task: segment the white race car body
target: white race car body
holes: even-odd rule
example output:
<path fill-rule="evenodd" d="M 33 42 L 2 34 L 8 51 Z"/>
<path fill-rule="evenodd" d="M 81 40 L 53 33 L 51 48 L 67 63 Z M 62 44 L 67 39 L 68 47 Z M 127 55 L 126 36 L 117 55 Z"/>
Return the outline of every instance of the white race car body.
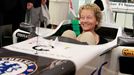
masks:
<path fill-rule="evenodd" d="M 63 41 L 64 39 L 61 41 L 59 36 L 55 37 L 55 39 L 48 38 L 46 37 L 51 37 L 62 27 L 60 26 L 53 30 L 51 31 L 53 32 L 49 32 L 49 35 L 43 37 L 45 37 L 46 38 L 41 37 L 41 33 L 40 35 L 24 41 L 7 46 L 4 47 L 4 49 L 6 49 L 10 51 L 13 51 L 21 53 L 28 54 L 34 56 L 42 57 L 47 58 L 47 60 L 53 59 L 56 60 L 61 61 L 65 60 L 70 61 L 74 64 L 75 68 L 71 66 L 72 67 L 68 66 L 67 68 L 71 69 L 75 69 L 74 74 L 77 75 L 119 75 L 120 72 L 121 74 L 122 68 L 121 70 L 119 65 L 120 65 L 119 60 L 121 59 L 120 56 L 133 56 L 133 52 L 134 48 L 133 45 L 132 47 L 124 46 L 119 46 L 123 44 L 121 43 L 120 45 L 119 38 L 120 37 L 124 37 L 124 28 L 120 27 L 114 28 L 115 29 L 117 30 L 116 36 L 114 36 L 115 38 L 107 43 L 98 45 L 86 45 L 74 43 L 67 42 Z M 61 75 L 63 74 L 59 72 L 57 73 L 53 72 L 53 74 L 49 73 L 50 72 L 43 71 L 43 74 L 53 75 L 57 75 L 58 73 Z M 68 72 L 73 72 L 66 69 L 66 67 L 63 67 L 59 68 L 61 69 L 65 69 L 65 70 L 66 71 L 62 71 L 60 72 L 65 72 L 64 75 L 71 75 L 71 73 L 69 74 L 65 73 Z M 55 67 L 55 65 L 51 64 L 50 67 Z M 109 29 L 111 27 L 105 27 Z M 60 70 L 58 69 L 54 69 L 58 71 Z M 133 37 L 129 37 L 128 40 L 129 38 L 131 39 Z M 111 28 L 112 31 L 114 29 L 112 28 Z M 37 59 L 36 62 L 39 62 Z M 49 71 L 51 72 L 51 68 Z M 36 72 L 35 70 L 35 74 L 37 74 Z M 17 55 L 13 56 L 16 57 L 16 56 Z M 37 66 L 39 67 L 38 64 Z M 129 44 L 131 45 L 133 44 Z M 43 60 L 42 62 L 44 62 Z M 64 65 L 66 65 L 65 63 Z M 34 71 L 33 74 L 34 75 Z M 130 71 L 129 73 L 131 73 Z M 52 64 L 52 61 L 51 62 Z M 37 70 L 38 72 L 38 69 Z M 127 72 L 128 74 L 128 71 Z"/>
<path fill-rule="evenodd" d="M 1 70 L 0 69 L 0 74 L 3 75 L 19 75 L 23 74 L 30 75 L 124 75 L 122 74 L 129 75 L 133 75 L 134 73 L 133 69 L 134 57 L 133 59 L 134 53 L 134 40 L 132 36 L 133 34 L 133 30 L 131 29 L 126 29 L 122 27 L 117 27 L 111 20 L 106 22 L 109 22 L 105 24 L 104 23 L 101 30 L 99 30 L 100 34 L 101 35 L 105 37 L 108 41 L 107 43 L 96 45 L 87 45 L 75 43 L 70 43 L 74 41 L 74 40 L 65 38 L 58 36 L 57 36 L 61 30 L 62 28 L 64 20 L 56 29 L 38 28 L 36 30 L 36 34 L 39 36 L 36 36 L 27 40 L 17 43 L 19 38 L 18 36 L 22 37 L 26 37 L 31 33 L 19 29 L 14 32 L 13 36 L 13 40 L 14 44 L 7 46 L 3 47 L 0 52 L 0 57 L 1 59 L 0 64 L 4 66 L 1 67 L 5 66 L 10 67 L 12 66 L 5 65 L 6 61 L 11 64 L 13 63 L 17 63 L 21 66 L 20 67 L 14 70 L 8 71 L 12 68 Z M 21 67 L 30 63 L 30 64 L 31 65 L 35 64 L 34 68 L 30 68 L 31 73 L 30 71 L 29 73 L 29 68 L 23 67 Z M 66 25 L 67 24 L 71 21 L 67 21 Z M 52 37 L 56 35 L 55 39 Z M 18 62 L 13 62 L 13 60 L 17 61 Z M 105 4 L 107 2 L 104 0 Z M 106 8 L 104 11 L 107 10 Z M 70 41 L 71 40 L 71 42 L 67 42 Z M 106 7 L 108 6 L 103 6 Z M 25 34 L 24 36 L 22 35 Z M 63 40 L 68 40 L 66 41 Z M 32 66 L 27 66 L 30 67 Z M 21 68 L 22 70 L 19 69 Z"/>

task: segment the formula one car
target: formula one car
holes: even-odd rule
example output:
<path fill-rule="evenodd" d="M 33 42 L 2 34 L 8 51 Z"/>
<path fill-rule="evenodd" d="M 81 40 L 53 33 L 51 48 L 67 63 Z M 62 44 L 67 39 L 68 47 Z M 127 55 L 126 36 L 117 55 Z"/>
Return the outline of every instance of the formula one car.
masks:
<path fill-rule="evenodd" d="M 72 24 L 70 24 L 70 21 L 65 21 L 68 22 L 64 24 L 64 20 L 56 29 L 42 28 L 37 27 L 33 29 L 32 28 L 34 27 L 27 26 L 23 28 L 19 29 L 14 32 L 13 39 L 14 44 L 6 46 L 0 49 L 0 75 L 134 75 L 134 68 L 133 70 L 134 64 L 133 66 L 134 60 L 134 37 L 133 39 L 134 33 L 134 29 L 127 28 L 123 27 L 119 27 L 113 24 L 102 24 L 105 26 L 101 26 L 96 32 L 101 36 L 102 36 L 109 41 L 106 43 L 101 44 L 97 45 L 89 45 L 83 42 L 81 42 L 68 38 L 59 36 L 65 31 L 65 30 L 70 29 L 74 30 Z M 36 29 L 36 32 L 33 32 L 34 29 Z M 81 30 L 80 28 L 77 30 Z"/>
<path fill-rule="evenodd" d="M 0 53 L 0 60 L 1 58 L 0 65 L 0 74 L 3 75 L 109 75 L 130 74 L 134 74 L 133 70 L 133 66 L 134 60 L 133 62 L 134 49 L 133 32 L 133 30 L 131 29 L 109 25 L 106 25 L 101 27 L 96 31 L 99 35 L 104 36 L 104 38 L 108 40 L 108 42 L 103 44 L 95 45 L 89 45 L 85 43 L 74 40 L 69 38 L 59 36 L 66 30 L 72 28 L 72 24 L 65 24 L 61 23 L 56 29 L 51 29 L 53 30 L 47 29 L 43 29 L 47 32 L 38 33 L 42 30 L 41 29 L 37 30 L 38 32 L 36 32 L 37 35 L 31 38 L 24 41 L 7 46 L 1 48 Z M 26 33 L 28 38 L 29 33 Z"/>

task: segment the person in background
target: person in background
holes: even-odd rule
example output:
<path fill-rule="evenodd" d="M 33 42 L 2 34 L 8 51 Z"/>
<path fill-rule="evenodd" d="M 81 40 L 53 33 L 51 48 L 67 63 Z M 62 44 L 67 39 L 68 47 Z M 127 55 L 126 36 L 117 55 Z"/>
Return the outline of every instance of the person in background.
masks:
<path fill-rule="evenodd" d="M 48 8 L 46 4 L 47 4 L 47 0 L 41 0 L 41 6 L 42 14 L 41 18 L 42 16 L 41 22 L 43 22 L 43 25 L 46 26 L 50 24 L 50 16 Z"/>
<path fill-rule="evenodd" d="M 48 9 L 46 4 L 47 0 L 40 0 L 40 6 L 35 8 L 34 4 L 31 2 L 27 3 L 27 9 L 30 10 L 30 15 L 31 13 L 30 17 L 31 19 L 31 23 L 37 27 L 43 26 L 41 27 L 47 26 L 50 22 L 49 23 L 50 18 Z"/>
<path fill-rule="evenodd" d="M 79 10 L 79 14 L 80 26 L 82 29 L 82 33 L 80 35 L 76 36 L 75 32 L 71 30 L 67 30 L 64 32 L 63 32 L 62 36 L 72 38 L 80 41 L 81 42 L 87 42 L 89 44 L 95 44 L 93 45 L 98 44 L 100 44 L 108 41 L 106 40 L 102 37 L 98 35 L 95 31 L 97 29 L 98 29 L 101 23 L 102 17 L 102 13 L 99 7 L 97 6 L 99 5 L 93 4 L 86 4 L 82 6 L 81 6 Z"/>

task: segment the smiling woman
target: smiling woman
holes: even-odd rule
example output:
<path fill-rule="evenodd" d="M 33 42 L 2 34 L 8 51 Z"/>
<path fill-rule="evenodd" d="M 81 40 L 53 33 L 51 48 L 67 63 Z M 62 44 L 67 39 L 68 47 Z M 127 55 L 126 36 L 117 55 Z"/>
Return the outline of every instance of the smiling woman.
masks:
<path fill-rule="evenodd" d="M 67 37 L 68 37 L 78 40 L 82 42 L 87 42 L 89 44 L 98 44 L 102 43 L 100 41 L 106 42 L 106 40 L 104 39 L 95 32 L 96 28 L 97 30 L 101 22 L 102 16 L 102 14 L 100 8 L 95 4 L 86 4 L 82 6 L 81 6 L 79 10 L 80 22 L 80 26 L 82 29 L 82 33 L 76 37 L 76 33 L 75 35 L 74 31 L 70 30 L 65 31 L 62 35 L 62 36 Z"/>

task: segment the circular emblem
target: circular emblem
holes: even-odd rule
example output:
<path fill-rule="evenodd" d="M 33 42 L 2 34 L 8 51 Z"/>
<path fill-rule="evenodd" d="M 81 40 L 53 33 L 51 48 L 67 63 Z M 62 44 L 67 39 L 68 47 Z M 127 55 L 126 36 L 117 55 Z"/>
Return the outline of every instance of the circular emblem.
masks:
<path fill-rule="evenodd" d="M 37 69 L 37 65 L 36 65 L 34 61 L 33 63 L 33 61 L 21 58 L 6 57 L 2 57 L 1 59 L 0 57 L 0 75 L 26 75 L 33 74 Z"/>

